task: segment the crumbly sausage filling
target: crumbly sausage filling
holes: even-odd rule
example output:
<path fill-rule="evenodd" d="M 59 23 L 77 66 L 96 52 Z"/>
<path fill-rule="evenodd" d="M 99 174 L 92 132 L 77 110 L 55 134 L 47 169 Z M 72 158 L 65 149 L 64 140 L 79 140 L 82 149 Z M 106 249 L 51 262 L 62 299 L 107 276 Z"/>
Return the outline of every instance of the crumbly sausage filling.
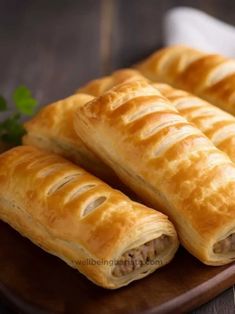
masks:
<path fill-rule="evenodd" d="M 164 234 L 160 236 L 160 237 L 145 243 L 139 247 L 129 250 L 122 255 L 118 261 L 113 271 L 113 276 L 120 277 L 130 273 L 152 261 L 156 260 L 156 257 L 160 255 L 169 245 L 170 241 L 170 237 Z"/>
<path fill-rule="evenodd" d="M 235 251 L 235 233 L 232 234 L 226 238 L 214 244 L 213 249 L 214 253 L 226 253 L 230 252 Z"/>

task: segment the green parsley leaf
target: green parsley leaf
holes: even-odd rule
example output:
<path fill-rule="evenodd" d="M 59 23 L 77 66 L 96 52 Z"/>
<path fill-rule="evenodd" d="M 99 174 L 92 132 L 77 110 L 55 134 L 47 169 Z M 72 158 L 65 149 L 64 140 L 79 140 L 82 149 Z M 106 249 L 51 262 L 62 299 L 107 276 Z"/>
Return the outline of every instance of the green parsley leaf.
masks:
<path fill-rule="evenodd" d="M 7 109 L 7 105 L 6 101 L 4 97 L 0 95 L 0 111 L 6 111 Z"/>
<path fill-rule="evenodd" d="M 10 117 L 1 123 L 1 137 L 2 141 L 16 145 L 22 144 L 21 143 L 21 139 L 25 132 L 24 128 L 19 120 L 19 115 L 17 114 L 15 115 Z"/>
<path fill-rule="evenodd" d="M 33 114 L 35 110 L 37 103 L 36 99 L 33 98 L 30 91 L 27 87 L 23 86 L 18 86 L 13 93 L 12 97 L 16 106 L 16 110 L 12 114 L 10 111 L 8 117 L 0 123 L 0 143 L 3 142 L 9 147 L 21 144 L 22 137 L 26 132 L 22 124 L 21 120 L 21 116 L 27 115 L 28 116 Z M 0 111 L 4 111 L 8 109 L 7 107 L 7 103 L 4 97 L 0 96 Z"/>
<path fill-rule="evenodd" d="M 25 115 L 32 115 L 34 112 L 35 108 L 37 105 L 37 100 L 33 98 L 30 91 L 27 87 L 23 86 L 18 86 L 20 87 L 16 88 L 13 94 L 13 99 L 16 105 L 16 107 L 19 111 L 21 113 Z"/>

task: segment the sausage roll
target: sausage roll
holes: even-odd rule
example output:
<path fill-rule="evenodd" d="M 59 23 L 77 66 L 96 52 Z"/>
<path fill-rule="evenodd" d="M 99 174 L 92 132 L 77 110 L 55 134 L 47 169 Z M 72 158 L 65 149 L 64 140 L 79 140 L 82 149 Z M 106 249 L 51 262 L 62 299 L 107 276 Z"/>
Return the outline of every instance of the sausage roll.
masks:
<path fill-rule="evenodd" d="M 99 158 L 84 145 L 74 130 L 73 125 L 73 115 L 78 107 L 93 99 L 93 97 L 85 94 L 77 94 L 56 102 L 50 105 L 43 107 L 39 113 L 24 125 L 27 133 L 23 138 L 23 144 L 35 146 L 44 150 L 58 154 L 72 161 L 105 180 L 110 181 L 116 180 L 115 175 Z"/>
<path fill-rule="evenodd" d="M 141 73 L 153 81 L 169 83 L 174 86 L 181 88 L 198 95 L 211 103 L 232 114 L 235 115 L 235 60 L 229 59 L 219 55 L 204 53 L 195 49 L 183 46 L 170 46 L 155 53 L 137 66 Z"/>
<path fill-rule="evenodd" d="M 175 224 L 182 243 L 190 252 L 203 262 L 210 265 L 220 265 L 228 263 L 235 259 L 235 167 L 227 155 L 217 149 L 207 137 L 184 118 L 179 113 L 159 91 L 144 80 L 137 80 L 119 85 L 103 94 L 78 109 L 74 120 L 75 129 L 81 137 L 119 176 L 126 183 L 147 203 L 156 208 L 161 207 L 162 211 L 168 215 Z"/>
<path fill-rule="evenodd" d="M 166 84 L 157 83 L 153 85 L 166 97 L 167 97 L 176 108 L 182 116 L 183 116 L 189 121 L 195 124 L 214 144 L 217 147 L 226 153 L 230 157 L 233 162 L 235 162 L 235 117 L 228 113 L 193 95 L 182 90 L 172 88 L 171 86 Z"/>
<path fill-rule="evenodd" d="M 169 85 L 161 83 L 155 83 L 154 86 L 166 97 L 167 97 L 180 113 L 183 116 L 189 121 L 195 124 L 218 148 L 227 153 L 230 158 L 235 162 L 235 118 L 231 115 L 205 101 L 198 97 L 179 89 L 175 89 Z M 94 96 L 99 96 L 119 83 L 128 79 L 132 79 L 145 78 L 137 71 L 128 69 L 125 69 L 114 72 L 111 76 L 97 79 L 89 83 L 81 89 L 81 91 Z"/>
<path fill-rule="evenodd" d="M 173 226 L 165 215 L 138 203 L 132 201 L 126 196 L 85 171 L 59 156 L 45 152 L 29 146 L 20 146 L 0 155 L 0 218 L 33 242 L 48 252 L 59 257 L 71 266 L 77 269 L 92 281 L 102 287 L 114 289 L 128 284 L 134 280 L 140 279 L 166 264 L 172 259 L 178 247 L 177 235 Z"/>

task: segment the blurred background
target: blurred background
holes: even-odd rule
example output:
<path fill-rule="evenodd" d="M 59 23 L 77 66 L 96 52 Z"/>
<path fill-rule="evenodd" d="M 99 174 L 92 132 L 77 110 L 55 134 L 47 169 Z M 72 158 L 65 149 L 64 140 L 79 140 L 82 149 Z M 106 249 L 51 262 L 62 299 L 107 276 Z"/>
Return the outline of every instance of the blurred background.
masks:
<path fill-rule="evenodd" d="M 113 69 L 129 66 L 140 59 L 146 56 L 162 45 L 162 20 L 166 11 L 173 7 L 180 6 L 187 6 L 200 9 L 231 24 L 235 23 L 234 14 L 235 2 L 230 0 L 186 0 L 182 1 L 172 0 L 52 0 L 0 0 L 0 85 L 2 94 L 9 99 L 11 91 L 17 86 L 23 84 L 30 88 L 40 104 L 45 104 L 69 95 L 77 88 L 89 80 L 108 73 Z"/>

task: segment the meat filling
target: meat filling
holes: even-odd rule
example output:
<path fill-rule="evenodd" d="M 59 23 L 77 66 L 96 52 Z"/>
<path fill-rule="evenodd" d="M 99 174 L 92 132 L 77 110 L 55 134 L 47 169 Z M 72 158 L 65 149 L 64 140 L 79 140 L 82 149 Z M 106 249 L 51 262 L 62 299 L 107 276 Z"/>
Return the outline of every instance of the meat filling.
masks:
<path fill-rule="evenodd" d="M 164 234 L 160 236 L 160 237 L 145 243 L 139 247 L 129 250 L 122 255 L 118 261 L 113 271 L 113 275 L 117 277 L 121 277 L 134 271 L 156 259 L 156 257 L 160 255 L 169 245 L 170 241 L 170 237 Z"/>
<path fill-rule="evenodd" d="M 235 233 L 232 234 L 226 238 L 214 244 L 213 249 L 214 253 L 228 253 L 234 251 L 235 251 Z"/>

